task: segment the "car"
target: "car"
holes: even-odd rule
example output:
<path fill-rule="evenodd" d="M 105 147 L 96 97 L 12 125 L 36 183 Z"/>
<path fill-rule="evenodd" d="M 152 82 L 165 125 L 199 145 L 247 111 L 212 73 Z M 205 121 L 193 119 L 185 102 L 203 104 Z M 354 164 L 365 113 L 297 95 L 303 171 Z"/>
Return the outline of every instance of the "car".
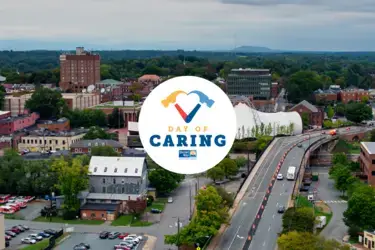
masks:
<path fill-rule="evenodd" d="M 124 238 L 123 241 L 128 241 L 138 243 L 141 241 L 136 237 L 132 237 L 128 236 Z"/>
<path fill-rule="evenodd" d="M 280 172 L 277 176 L 277 180 L 283 180 L 284 177 L 283 176 Z"/>
<path fill-rule="evenodd" d="M 110 234 L 109 232 L 108 239 L 114 239 L 119 238 L 117 237 L 121 234 L 118 232 L 111 232 Z"/>
<path fill-rule="evenodd" d="M 15 233 L 18 234 L 21 232 L 19 228 L 15 226 L 10 229 L 10 230 Z"/>
<path fill-rule="evenodd" d="M 99 238 L 102 239 L 107 239 L 109 235 L 109 232 L 105 231 L 103 231 L 99 233 Z"/>
<path fill-rule="evenodd" d="M 14 226 L 16 227 L 21 231 L 19 232 L 24 232 L 27 230 L 21 226 Z"/>
<path fill-rule="evenodd" d="M 27 231 L 27 230 L 31 229 L 27 226 L 25 225 L 18 225 L 18 226 L 23 228 L 23 229 Z"/>
<path fill-rule="evenodd" d="M 24 244 L 35 244 L 36 242 L 36 240 L 28 238 L 25 238 L 21 240 L 21 243 Z"/>
<path fill-rule="evenodd" d="M 151 208 L 151 213 L 158 214 L 163 212 L 159 209 L 153 208 Z"/>
<path fill-rule="evenodd" d="M 139 235 L 133 234 L 129 234 L 128 237 L 136 238 L 140 241 L 144 240 L 143 239 L 143 237 Z"/>
<path fill-rule="evenodd" d="M 38 232 L 38 236 L 40 236 L 44 238 L 47 238 L 51 236 L 50 234 L 44 232 L 40 232 L 39 234 Z"/>
<path fill-rule="evenodd" d="M 120 233 L 118 236 L 119 239 L 122 239 L 128 236 L 130 234 L 128 233 Z"/>
<path fill-rule="evenodd" d="M 5 240 L 8 241 L 12 239 L 12 236 L 6 235 L 5 236 Z"/>
<path fill-rule="evenodd" d="M 282 205 L 279 206 L 277 211 L 279 212 L 277 213 L 284 213 L 285 211 L 285 207 Z"/>
<path fill-rule="evenodd" d="M 31 234 L 27 236 L 29 237 L 27 238 L 35 239 L 33 240 L 39 241 L 43 240 L 43 237 L 41 236 L 36 235 L 38 234 Z"/>
<path fill-rule="evenodd" d="M 302 147 L 302 144 L 300 144 L 296 145 L 300 148 Z"/>
<path fill-rule="evenodd" d="M 129 242 L 120 242 L 120 243 L 114 246 L 114 249 L 131 250 L 133 247 L 133 245 Z"/>
<path fill-rule="evenodd" d="M 57 233 L 57 231 L 52 229 L 47 229 L 43 231 L 45 233 L 51 235 L 56 235 Z"/>
<path fill-rule="evenodd" d="M 90 245 L 85 243 L 81 243 L 79 244 L 74 246 L 73 250 L 86 250 L 90 249 Z"/>
<path fill-rule="evenodd" d="M 173 198 L 171 197 L 168 198 L 168 203 L 173 203 Z"/>
<path fill-rule="evenodd" d="M 9 230 L 5 231 L 5 234 L 12 237 L 16 237 L 17 235 L 17 234 Z"/>

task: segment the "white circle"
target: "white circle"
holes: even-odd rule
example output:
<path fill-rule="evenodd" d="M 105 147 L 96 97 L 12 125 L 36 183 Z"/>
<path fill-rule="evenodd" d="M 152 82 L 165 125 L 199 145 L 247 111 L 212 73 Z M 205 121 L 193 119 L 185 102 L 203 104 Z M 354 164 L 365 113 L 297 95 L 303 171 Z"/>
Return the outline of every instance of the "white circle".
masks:
<path fill-rule="evenodd" d="M 138 125 L 140 138 L 144 148 L 153 161 L 162 167 L 172 172 L 183 174 L 194 174 L 204 172 L 218 164 L 229 152 L 233 144 L 236 133 L 236 115 L 232 104 L 227 95 L 217 86 L 213 83 L 202 78 L 190 76 L 182 76 L 173 78 L 162 83 L 151 92 L 144 102 L 140 113 Z M 174 147 L 170 143 L 163 147 L 165 138 L 172 138 Z M 189 114 L 196 107 L 198 110 L 189 123 Z M 178 110 L 179 106 L 187 116 L 185 120 Z M 201 135 L 204 139 L 202 147 L 200 144 L 200 139 Z M 208 139 L 211 139 L 211 145 L 206 144 Z M 170 95 L 178 90 L 183 92 L 177 93 Z M 178 146 L 178 137 L 182 140 Z M 152 144 L 160 142 L 160 146 Z M 154 137 L 159 134 L 160 138 Z M 195 135 L 195 144 L 193 143 Z"/>

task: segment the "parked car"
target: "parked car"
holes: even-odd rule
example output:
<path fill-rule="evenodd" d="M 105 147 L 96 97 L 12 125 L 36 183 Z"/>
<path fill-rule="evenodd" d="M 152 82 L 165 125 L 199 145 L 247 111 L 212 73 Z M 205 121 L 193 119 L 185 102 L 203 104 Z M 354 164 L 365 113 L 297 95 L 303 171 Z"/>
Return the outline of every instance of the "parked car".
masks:
<path fill-rule="evenodd" d="M 141 241 L 136 237 L 132 237 L 128 236 L 124 238 L 123 241 L 132 241 L 136 243 L 139 243 Z"/>
<path fill-rule="evenodd" d="M 8 241 L 12 239 L 12 236 L 6 235 L 5 233 L 5 240 Z"/>
<path fill-rule="evenodd" d="M 105 231 L 101 231 L 103 232 L 100 232 L 99 237 L 101 239 L 107 239 L 109 235 L 109 232 Z"/>
<path fill-rule="evenodd" d="M 279 206 L 277 211 L 279 212 L 277 213 L 284 213 L 285 211 L 285 207 L 282 205 Z"/>
<path fill-rule="evenodd" d="M 109 232 L 108 238 L 110 239 L 114 239 L 119 238 L 117 237 L 121 234 L 118 232 L 111 232 L 110 234 Z"/>
<path fill-rule="evenodd" d="M 6 232 L 5 230 L 5 234 L 12 237 L 16 237 L 17 235 L 17 234 L 11 231 L 7 230 Z"/>
<path fill-rule="evenodd" d="M 44 233 L 51 235 L 56 235 L 57 233 L 57 231 L 52 229 L 48 229 L 44 230 Z"/>
<path fill-rule="evenodd" d="M 86 250 L 90 249 L 90 245 L 85 243 L 81 243 L 79 244 L 74 246 L 73 250 Z"/>
<path fill-rule="evenodd" d="M 152 213 L 158 214 L 162 212 L 160 209 L 152 208 L 151 210 L 151 214 Z"/>
<path fill-rule="evenodd" d="M 10 229 L 10 230 L 15 233 L 18 234 L 21 232 L 19 228 L 16 226 L 15 226 Z"/>
<path fill-rule="evenodd" d="M 36 242 L 36 240 L 28 238 L 25 238 L 21 240 L 21 243 L 26 244 L 35 244 Z"/>
<path fill-rule="evenodd" d="M 118 236 L 119 239 L 122 239 L 128 236 L 130 234 L 128 233 L 120 233 Z"/>
<path fill-rule="evenodd" d="M 133 234 L 129 234 L 128 237 L 136 238 L 140 241 L 144 240 L 142 239 L 144 238 L 140 235 Z"/>
<path fill-rule="evenodd" d="M 28 202 L 33 201 L 35 198 L 35 196 L 27 196 L 23 198 Z"/>
<path fill-rule="evenodd" d="M 120 242 L 120 243 L 114 246 L 114 249 L 131 250 L 133 247 L 134 246 L 130 243 L 126 242 Z"/>
<path fill-rule="evenodd" d="M 36 235 L 38 234 L 31 234 L 27 236 L 29 237 L 27 238 L 35 239 L 33 240 L 39 241 L 43 240 L 43 237 L 41 236 Z"/>
<path fill-rule="evenodd" d="M 17 227 L 20 231 L 21 232 L 25 232 L 26 231 L 23 227 L 19 226 L 14 226 Z"/>
<path fill-rule="evenodd" d="M 280 172 L 277 176 L 277 180 L 283 180 L 284 177 L 283 176 Z"/>
<path fill-rule="evenodd" d="M 28 226 L 24 225 L 18 225 L 18 226 L 23 228 L 25 230 L 29 230 L 30 228 Z"/>
<path fill-rule="evenodd" d="M 173 203 L 173 198 L 171 197 L 168 198 L 168 203 Z"/>
<path fill-rule="evenodd" d="M 40 236 L 44 238 L 46 238 L 50 237 L 50 234 L 44 232 L 40 232 L 39 234 L 38 232 L 38 236 Z"/>

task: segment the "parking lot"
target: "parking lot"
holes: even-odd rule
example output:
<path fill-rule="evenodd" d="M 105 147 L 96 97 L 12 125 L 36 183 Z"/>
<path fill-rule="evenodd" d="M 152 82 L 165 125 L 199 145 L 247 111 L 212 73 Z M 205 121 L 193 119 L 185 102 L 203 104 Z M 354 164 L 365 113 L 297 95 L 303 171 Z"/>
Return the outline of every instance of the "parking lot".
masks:
<path fill-rule="evenodd" d="M 33 220 L 41 215 L 40 213 L 41 209 L 45 207 L 48 203 L 47 201 L 43 200 L 35 200 L 28 203 L 26 208 L 22 209 L 14 214 L 21 216 L 24 220 Z"/>
<path fill-rule="evenodd" d="M 28 245 L 26 244 L 22 244 L 21 241 L 23 238 L 27 238 L 29 234 L 37 234 L 41 232 L 41 230 L 37 231 L 31 229 L 24 232 L 19 233 L 18 235 L 10 240 L 10 245 L 8 249 L 17 250 L 15 249 L 20 249 L 26 246 Z M 6 228 L 7 230 L 11 228 Z"/>
<path fill-rule="evenodd" d="M 72 233 L 69 238 L 62 242 L 62 243 L 54 249 L 59 250 L 72 250 L 74 246 L 80 243 L 86 243 L 90 245 L 91 246 L 90 250 L 113 250 L 115 245 L 121 242 L 123 240 L 119 239 L 101 239 L 99 238 L 99 234 L 91 233 Z M 147 237 L 143 237 L 143 240 L 133 249 L 136 250 L 141 250 L 147 240 Z"/>

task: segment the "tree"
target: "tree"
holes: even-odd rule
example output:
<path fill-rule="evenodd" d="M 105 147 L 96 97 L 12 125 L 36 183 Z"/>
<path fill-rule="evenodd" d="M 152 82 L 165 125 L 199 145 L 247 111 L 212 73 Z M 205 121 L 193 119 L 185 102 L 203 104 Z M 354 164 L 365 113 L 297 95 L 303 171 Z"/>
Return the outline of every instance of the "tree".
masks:
<path fill-rule="evenodd" d="M 354 180 L 350 170 L 347 166 L 341 164 L 337 164 L 336 166 L 335 164 L 334 170 L 331 175 L 331 179 L 332 177 L 335 181 L 335 188 L 344 193 L 350 185 Z"/>
<path fill-rule="evenodd" d="M 350 247 L 339 242 L 334 240 L 328 240 L 321 236 L 306 232 L 299 232 L 293 231 L 286 234 L 281 235 L 277 241 L 278 245 L 278 249 L 283 250 L 318 250 L 316 249 L 323 250 L 350 250 Z"/>
<path fill-rule="evenodd" d="M 255 152 L 257 156 L 258 157 L 261 152 L 268 146 L 268 144 L 272 139 L 272 137 L 267 136 L 263 136 L 259 138 L 258 138 L 256 142 L 255 151 Z"/>
<path fill-rule="evenodd" d="M 5 88 L 1 85 L 0 86 L 0 109 L 2 110 L 4 106 L 4 104 L 6 92 Z"/>
<path fill-rule="evenodd" d="M 226 206 L 231 207 L 233 204 L 234 200 L 234 196 L 226 191 L 223 187 L 217 186 L 213 186 L 216 190 L 217 192 L 221 197 L 225 203 Z"/>
<path fill-rule="evenodd" d="M 120 108 L 114 108 L 112 114 L 109 115 L 108 120 L 109 126 L 112 128 L 120 128 L 124 127 L 124 118 L 122 112 L 118 109 Z"/>
<path fill-rule="evenodd" d="M 337 110 L 335 110 L 337 115 L 341 116 L 345 116 L 346 110 L 346 108 L 344 104 L 337 104 L 335 108 Z"/>
<path fill-rule="evenodd" d="M 70 161 L 66 161 L 63 157 L 57 158 L 52 162 L 52 168 L 58 175 L 58 181 L 56 184 L 56 186 L 64 196 L 63 211 L 64 209 L 64 219 L 74 219 L 80 207 L 80 203 L 77 197 L 80 192 L 88 188 L 88 166 L 82 166 L 82 160 L 78 157 L 74 158 Z"/>
<path fill-rule="evenodd" d="M 328 106 L 327 111 L 327 115 L 329 119 L 332 119 L 333 115 L 334 117 L 335 112 L 333 108 L 331 107 L 333 106 Z"/>
<path fill-rule="evenodd" d="M 367 104 L 369 101 L 369 97 L 367 96 L 362 96 L 361 98 L 361 102 L 365 104 Z"/>
<path fill-rule="evenodd" d="M 112 139 L 112 135 L 107 133 L 106 132 L 105 130 L 101 128 L 96 126 L 91 126 L 88 131 L 83 138 L 83 139 L 87 140 L 102 139 Z"/>
<path fill-rule="evenodd" d="M 70 110 L 64 113 L 64 116 L 70 120 L 70 123 L 71 127 L 75 128 L 80 127 L 89 127 L 94 126 L 103 127 L 107 125 L 107 117 L 105 113 L 101 110 L 97 109 L 89 109 L 81 110 L 75 109 L 77 110 Z"/>
<path fill-rule="evenodd" d="M 289 100 L 295 103 L 299 103 L 300 101 L 305 100 L 311 101 L 312 97 L 311 93 L 317 89 L 324 88 L 322 83 L 321 78 L 318 73 L 311 71 L 298 71 L 290 76 L 287 81 L 286 86 Z"/>
<path fill-rule="evenodd" d="M 235 160 L 238 170 L 239 169 L 243 167 L 247 166 L 248 162 L 248 161 L 245 157 L 241 156 L 242 157 L 237 157 Z"/>
<path fill-rule="evenodd" d="M 178 185 L 184 178 L 184 176 L 182 175 L 171 172 L 163 168 L 159 167 L 158 167 L 150 171 L 148 176 L 151 186 L 152 186 L 156 189 L 158 193 L 163 194 L 169 193 L 175 189 Z"/>
<path fill-rule="evenodd" d="M 339 153 L 334 153 L 332 157 L 332 163 L 333 165 L 340 164 L 345 165 L 349 164 L 349 162 L 345 153 L 341 153 L 341 152 Z"/>
<path fill-rule="evenodd" d="M 61 117 L 62 113 L 66 112 L 67 108 L 66 104 L 60 92 L 47 88 L 38 88 L 32 95 L 30 99 L 26 100 L 25 107 L 26 108 L 33 112 L 39 112 L 41 119 L 57 118 Z"/>
<path fill-rule="evenodd" d="M 228 158 L 224 158 L 219 164 L 219 165 L 222 169 L 226 178 L 228 178 L 237 174 L 238 172 L 238 168 L 236 162 L 232 159 Z"/>
<path fill-rule="evenodd" d="M 372 131 L 371 129 L 370 136 L 370 140 L 371 142 L 375 142 L 375 129 L 373 129 Z"/>
<path fill-rule="evenodd" d="M 114 148 L 110 146 L 98 146 L 96 147 L 92 147 L 91 150 L 91 155 L 94 156 L 120 156 L 120 153 L 116 152 Z"/>
<path fill-rule="evenodd" d="M 304 128 L 308 128 L 310 124 L 310 117 L 308 113 L 307 112 L 303 112 L 305 113 L 302 113 L 301 117 L 303 125 Z"/>
<path fill-rule="evenodd" d="M 290 231 L 306 232 L 310 232 L 312 233 L 314 229 L 315 219 L 314 213 L 312 208 L 308 207 L 303 207 L 301 208 L 290 208 L 286 210 L 283 216 L 282 221 L 283 229 L 283 233 L 292 232 Z"/>
<path fill-rule="evenodd" d="M 214 182 L 218 180 L 222 180 L 225 176 L 225 174 L 221 166 L 219 164 L 217 165 L 216 166 L 212 168 L 207 171 L 207 177 L 213 180 Z"/>
<path fill-rule="evenodd" d="M 371 107 L 363 103 L 348 103 L 346 107 L 346 118 L 350 121 L 357 123 L 359 123 L 366 120 L 372 120 L 373 116 Z"/>

